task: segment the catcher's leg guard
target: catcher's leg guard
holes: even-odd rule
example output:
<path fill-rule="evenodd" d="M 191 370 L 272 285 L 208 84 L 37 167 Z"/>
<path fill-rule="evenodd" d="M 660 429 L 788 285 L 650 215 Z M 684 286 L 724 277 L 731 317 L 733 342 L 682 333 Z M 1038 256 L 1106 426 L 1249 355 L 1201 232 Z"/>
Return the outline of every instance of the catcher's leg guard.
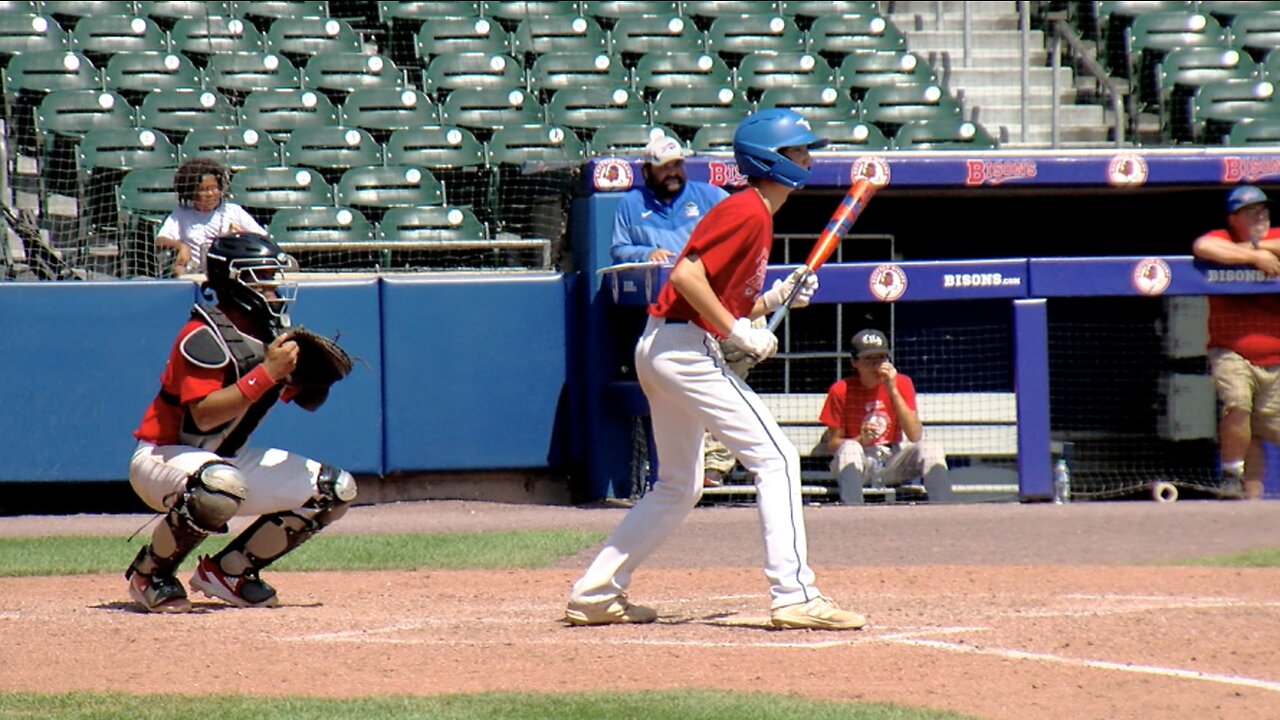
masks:
<path fill-rule="evenodd" d="M 302 508 L 261 516 L 235 538 L 217 555 L 202 562 L 192 582 L 203 591 L 238 605 L 251 606 L 275 604 L 275 590 L 257 576 L 260 571 L 344 515 L 356 494 L 355 480 L 350 473 L 328 465 L 323 465 L 317 481 L 318 493 Z"/>
<path fill-rule="evenodd" d="M 244 478 L 238 469 L 224 462 L 212 462 L 204 465 L 188 480 L 187 490 L 178 497 L 154 532 L 150 543 L 141 548 L 124 575 L 130 582 L 130 594 L 150 611 L 181 611 L 189 608 L 185 591 L 172 573 L 186 556 L 210 534 L 227 532 L 226 522 L 233 516 L 245 496 Z"/>

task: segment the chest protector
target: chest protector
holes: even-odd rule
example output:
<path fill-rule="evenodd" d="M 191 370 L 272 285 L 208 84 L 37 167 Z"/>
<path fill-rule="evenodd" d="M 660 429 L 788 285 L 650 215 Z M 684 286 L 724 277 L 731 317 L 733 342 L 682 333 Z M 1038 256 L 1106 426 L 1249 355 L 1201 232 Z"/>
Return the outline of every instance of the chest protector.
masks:
<path fill-rule="evenodd" d="M 188 360 L 203 367 L 222 367 L 224 372 L 224 387 L 232 385 L 264 361 L 265 357 L 258 343 L 250 342 L 221 311 L 214 305 L 198 304 L 193 307 L 192 317 L 207 326 L 191 334 L 182 344 L 181 351 Z M 252 432 L 279 398 L 281 388 L 278 384 L 255 402 L 240 416 L 207 431 L 200 430 L 196 425 L 189 410 L 184 411 L 179 439 L 180 443 L 211 451 L 223 457 L 231 458 L 244 446 Z"/>

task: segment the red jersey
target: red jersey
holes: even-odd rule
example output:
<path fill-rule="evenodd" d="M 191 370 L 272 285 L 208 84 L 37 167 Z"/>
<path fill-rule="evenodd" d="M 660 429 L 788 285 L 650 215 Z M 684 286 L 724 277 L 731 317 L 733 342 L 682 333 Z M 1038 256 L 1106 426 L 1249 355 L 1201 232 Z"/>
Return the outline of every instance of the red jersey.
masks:
<path fill-rule="evenodd" d="M 748 316 L 763 286 L 773 235 L 772 216 L 758 192 L 749 188 L 736 193 L 713 207 L 698 224 L 676 262 L 693 253 L 703 262 L 711 286 L 718 299 L 735 318 Z M 701 317 L 668 281 L 662 288 L 657 299 L 648 309 L 651 315 L 692 321 L 704 330 L 720 335 L 708 321 Z"/>
<path fill-rule="evenodd" d="M 169 445 L 178 444 L 186 406 L 203 398 L 227 385 L 226 369 L 201 367 L 185 357 L 179 348 L 189 335 L 207 326 L 193 318 L 183 327 L 174 343 L 169 357 L 161 376 L 161 391 L 147 409 L 139 427 L 133 433 L 137 439 L 149 441 L 159 445 Z"/>
<path fill-rule="evenodd" d="M 844 438 L 857 440 L 865 446 L 902 443 L 903 435 L 887 389 L 878 382 L 874 388 L 865 388 L 855 375 L 836 381 L 829 390 L 819 420 L 824 426 L 841 429 Z M 916 396 L 913 383 L 907 375 L 900 372 L 895 376 L 895 385 L 910 410 L 916 411 Z"/>
<path fill-rule="evenodd" d="M 1208 346 L 1212 348 L 1224 348 L 1234 351 L 1255 365 L 1262 366 L 1280 365 L 1280 296 L 1273 294 L 1250 294 L 1246 295 L 1210 295 L 1208 327 L 1209 337 Z M 1225 230 L 1215 230 L 1206 235 L 1230 240 L 1230 234 Z M 1280 228 L 1271 228 L 1265 236 L 1267 240 L 1280 239 Z"/>

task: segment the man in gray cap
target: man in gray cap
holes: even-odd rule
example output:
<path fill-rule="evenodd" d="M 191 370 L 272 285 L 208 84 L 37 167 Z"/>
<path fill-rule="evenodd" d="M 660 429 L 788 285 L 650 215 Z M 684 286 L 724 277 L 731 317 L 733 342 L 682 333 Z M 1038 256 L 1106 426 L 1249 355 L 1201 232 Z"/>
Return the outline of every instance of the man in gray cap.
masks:
<path fill-rule="evenodd" d="M 1280 296 L 1269 294 L 1209 295 L 1208 358 L 1221 410 L 1218 425 L 1219 452 L 1222 471 L 1221 492 L 1227 496 L 1261 499 L 1265 472 L 1264 441 L 1280 444 Z M 1252 266 L 1271 278 L 1280 275 L 1280 229 L 1271 227 L 1269 199 L 1259 187 L 1246 185 L 1234 188 L 1226 197 L 1226 228 L 1210 231 L 1195 240 L 1192 247 L 1194 257 L 1219 264 Z"/>
<path fill-rule="evenodd" d="M 852 365 L 856 373 L 838 381 L 829 389 L 819 420 L 827 429 L 825 438 L 833 459 L 830 467 L 838 479 L 841 501 L 846 504 L 860 504 L 863 500 L 863 486 L 877 481 L 890 488 L 922 476 L 931 503 L 951 500 L 950 478 L 943 448 L 926 439 L 916 405 L 916 393 L 911 379 L 896 369 L 891 360 L 890 343 L 883 332 L 864 328 L 851 339 Z"/>

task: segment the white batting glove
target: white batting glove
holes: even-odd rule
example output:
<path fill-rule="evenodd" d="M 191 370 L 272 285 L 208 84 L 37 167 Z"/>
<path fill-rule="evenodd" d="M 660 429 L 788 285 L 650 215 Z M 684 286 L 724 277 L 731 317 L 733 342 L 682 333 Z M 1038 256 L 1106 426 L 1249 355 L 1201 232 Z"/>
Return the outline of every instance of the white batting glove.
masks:
<path fill-rule="evenodd" d="M 738 318 L 733 324 L 728 339 L 739 348 L 761 361 L 773 356 L 777 352 L 778 340 L 774 333 L 767 328 L 758 328 L 753 326 L 750 318 Z"/>
<path fill-rule="evenodd" d="M 808 306 L 819 285 L 817 273 L 808 272 L 807 268 L 801 267 L 792 272 L 785 280 L 775 280 L 771 289 L 762 296 L 766 309 L 771 312 L 777 309 L 791 293 L 796 284 L 800 282 L 800 288 L 790 307 L 795 308 L 802 308 Z"/>

